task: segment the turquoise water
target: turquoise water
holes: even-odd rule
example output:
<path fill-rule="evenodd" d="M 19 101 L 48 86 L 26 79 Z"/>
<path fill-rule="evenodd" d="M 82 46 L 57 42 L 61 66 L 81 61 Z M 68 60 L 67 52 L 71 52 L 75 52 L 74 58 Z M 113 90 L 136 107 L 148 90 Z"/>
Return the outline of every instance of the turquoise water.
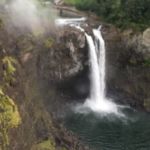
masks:
<path fill-rule="evenodd" d="M 93 112 L 86 114 L 81 114 L 72 112 L 68 113 L 70 115 L 66 115 L 65 122 L 65 126 L 69 129 L 71 130 L 79 136 L 84 143 L 89 145 L 90 149 L 97 150 L 150 150 L 150 114 L 134 111 L 131 109 L 127 109 L 129 110 L 124 110 L 124 115 L 125 113 L 126 117 L 120 117 L 113 115 L 101 116 L 103 115 L 92 113 Z"/>

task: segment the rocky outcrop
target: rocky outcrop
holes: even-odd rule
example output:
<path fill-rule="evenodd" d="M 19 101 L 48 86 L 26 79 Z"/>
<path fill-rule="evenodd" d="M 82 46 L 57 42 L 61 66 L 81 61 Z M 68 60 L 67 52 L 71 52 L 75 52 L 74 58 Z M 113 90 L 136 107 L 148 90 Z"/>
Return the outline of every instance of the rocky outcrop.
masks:
<path fill-rule="evenodd" d="M 149 38 L 150 33 L 150 29 L 149 28 L 147 29 L 142 33 L 135 34 L 132 30 L 128 30 L 123 32 L 123 36 L 122 37 L 124 41 L 128 47 L 129 48 L 133 48 L 136 53 L 141 53 L 141 55 L 142 55 L 144 59 L 149 59 L 150 57 L 150 36 Z"/>
<path fill-rule="evenodd" d="M 143 33 L 143 44 L 148 47 L 150 48 L 150 28 L 146 29 Z M 150 51 L 150 50 L 149 49 L 149 51 Z"/>
<path fill-rule="evenodd" d="M 103 37 L 106 39 L 107 55 L 107 81 L 108 95 L 112 95 L 122 103 L 129 104 L 134 107 L 136 108 L 140 108 L 145 109 L 149 112 L 149 100 L 150 96 L 149 92 L 150 84 L 149 86 L 150 80 L 150 66 L 148 61 L 150 57 L 149 44 L 148 29 L 142 34 L 137 34 L 135 33 L 131 30 L 129 30 L 122 32 L 113 28 L 109 29 L 104 30 L 106 31 Z"/>
<path fill-rule="evenodd" d="M 107 94 L 115 99 L 120 103 L 123 103 L 139 109 L 145 109 L 149 112 L 149 99 L 150 97 L 149 92 L 150 84 L 149 86 L 150 78 L 149 76 L 150 72 L 149 58 L 150 53 L 149 48 L 149 37 L 148 35 L 149 29 L 145 30 L 142 34 L 140 33 L 135 33 L 131 30 L 121 31 L 117 29 L 111 25 L 104 24 L 102 30 L 103 36 L 106 42 L 106 48 L 107 54 L 106 59 L 107 71 L 106 75 L 107 85 Z M 71 60 L 68 67 L 69 69 L 63 68 L 62 73 L 63 79 L 68 79 L 73 76 L 77 76 L 81 73 L 84 68 L 88 68 L 88 49 L 86 45 L 86 41 L 84 35 L 77 30 L 67 27 L 62 33 L 60 37 L 62 43 L 65 43 L 65 46 L 69 52 L 70 56 L 68 55 Z M 83 84 L 79 84 L 77 87 L 86 90 L 84 97 L 85 99 L 88 95 L 89 89 L 89 80 L 88 76 L 89 72 L 85 71 L 81 77 Z M 71 86 L 76 87 L 77 80 L 73 80 L 73 78 L 71 78 L 72 82 Z M 66 94 L 73 92 L 74 88 L 70 88 L 69 83 L 64 81 L 71 90 Z M 88 33 L 92 35 L 91 27 L 86 28 Z M 85 88 L 84 85 L 88 86 L 88 88 Z M 63 86 L 63 94 L 65 90 Z M 62 58 L 62 62 L 65 62 Z M 73 73 L 70 72 L 73 70 Z"/>
<path fill-rule="evenodd" d="M 10 35 L 4 28 L 0 28 L 0 58 L 2 61 L 5 55 L 7 59 L 3 62 L 7 62 L 10 66 L 10 70 L 7 70 L 7 66 L 0 64 L 1 68 L 0 84 L 2 85 L 5 81 L 2 75 L 13 71 L 12 67 L 9 63 L 8 58 L 12 56 L 16 58 L 18 63 L 16 67 L 16 74 L 13 73 L 6 86 L 6 91 L 15 101 L 16 107 L 19 112 L 22 122 L 18 128 L 10 131 L 10 144 L 8 149 L 15 150 L 40 149 L 48 145 L 53 149 L 81 150 L 86 150 L 87 148 L 79 142 L 79 140 L 55 120 L 62 116 L 66 110 L 65 104 L 69 102 L 73 99 L 78 99 L 73 96 L 81 95 L 82 99 L 87 97 L 89 92 L 89 75 L 88 50 L 84 33 L 82 33 L 78 30 L 71 27 L 63 27 L 65 28 L 54 29 L 46 34 L 36 36 L 29 32 L 18 33 L 15 28 Z M 131 31 L 127 31 L 123 33 L 110 25 L 104 25 L 102 29 L 104 38 L 106 40 L 107 54 L 107 90 L 108 96 L 112 96 L 121 103 L 129 104 L 137 108 L 146 108 L 149 112 L 150 108 L 150 95 L 149 90 L 150 76 L 149 78 L 150 70 L 148 59 L 149 59 L 149 28 L 142 34 L 135 34 Z M 91 35 L 91 27 L 88 27 L 87 31 Z M 92 21 L 92 27 L 99 27 Z M 13 80 L 15 75 L 15 81 Z"/>
<path fill-rule="evenodd" d="M 71 28 L 67 29 L 58 30 L 54 28 L 54 32 L 47 32 L 47 34 L 37 35 L 32 34 L 30 31 L 18 33 L 18 30 L 13 28 L 11 34 L 4 27 L 0 27 L 0 91 L 1 97 L 7 100 L 5 105 L 2 101 L 1 117 L 12 117 L 8 125 L 11 126 L 8 135 L 10 141 L 8 144 L 7 134 L 1 135 L 5 138 L 6 144 L 3 141 L 2 137 L 0 135 L 0 149 L 3 143 L 7 149 L 14 150 L 50 149 L 59 150 L 59 149 L 70 150 L 77 150 L 79 149 L 84 150 L 89 149 L 80 143 L 78 138 L 72 133 L 66 130 L 61 123 L 56 121 L 57 114 L 59 115 L 63 115 L 62 107 L 65 105 L 67 99 L 60 90 L 57 90 L 58 83 L 63 81 L 69 79 L 81 72 L 86 64 L 86 58 L 87 52 L 85 48 L 86 47 L 85 38 L 79 31 Z M 1 90 L 1 86 L 6 94 L 6 98 Z M 9 130 L 6 128 L 7 131 L 3 130 L 6 134 Z M 14 99 L 14 103 L 8 101 Z M 4 111 L 6 111 L 6 115 L 3 115 Z M 16 124 L 17 129 L 13 128 Z"/>
<path fill-rule="evenodd" d="M 117 29 L 111 25 L 104 24 L 102 30 L 103 36 L 106 42 L 106 48 L 107 54 L 106 59 L 107 71 L 106 75 L 107 85 L 107 94 L 115 99 L 120 103 L 128 104 L 136 108 L 149 110 L 149 97 L 150 99 L 149 90 L 150 86 L 149 84 L 150 80 L 149 73 L 150 75 L 149 54 L 150 54 L 149 47 L 148 33 L 149 29 L 143 32 L 143 34 L 139 33 L 135 33 L 131 30 L 121 31 Z M 75 100 L 81 98 L 77 95 L 82 95 L 81 99 L 86 99 L 89 93 L 89 73 L 88 66 L 89 68 L 88 57 L 88 50 L 84 34 L 77 30 L 73 28 L 69 27 L 66 27 L 59 29 L 54 40 L 55 41 L 50 48 L 45 49 L 45 51 L 41 51 L 39 56 L 37 64 L 39 72 L 38 73 L 43 80 L 61 83 L 61 94 L 67 99 L 75 99 L 72 97 L 76 96 Z M 88 33 L 92 35 L 91 27 L 86 28 Z M 50 63 L 47 63 L 50 59 Z"/>
<path fill-rule="evenodd" d="M 46 49 L 42 52 L 42 50 L 38 57 L 38 61 L 39 73 L 44 78 L 48 80 L 50 79 L 53 80 L 63 80 L 72 76 L 73 76 L 83 70 L 85 63 L 87 52 L 85 48 L 86 44 L 85 43 L 85 38 L 84 34 L 77 30 L 70 28 L 63 29 L 56 33 L 57 35 L 57 37 L 53 39 L 53 43 L 52 46 Z M 49 74 L 44 74 L 43 76 L 43 72 L 47 72 L 49 69 Z"/>
<path fill-rule="evenodd" d="M 141 109 L 145 109 L 149 112 L 149 97 L 150 99 L 149 90 L 150 86 L 149 84 L 150 80 L 149 73 L 150 75 L 149 54 L 150 54 L 149 47 L 148 33 L 149 29 L 143 32 L 143 34 L 139 33 L 135 33 L 131 30 L 121 31 L 117 29 L 111 25 L 104 24 L 102 30 L 103 36 L 106 42 L 106 50 L 107 56 L 106 60 L 107 70 L 106 76 L 107 84 L 107 95 L 112 97 L 120 103 L 128 104 L 136 108 Z M 57 35 L 57 40 L 55 40 L 55 44 L 44 54 L 40 55 L 40 64 L 38 64 L 42 71 L 40 72 L 46 72 L 48 69 L 53 75 L 46 76 L 47 74 L 41 76 L 48 80 L 53 79 L 58 81 L 67 86 L 62 86 L 61 91 L 63 95 L 70 96 L 69 99 L 73 99 L 74 95 L 76 95 L 76 99 L 80 98 L 77 95 L 81 95 L 83 94 L 82 98 L 86 99 L 90 88 L 89 81 L 89 73 L 88 66 L 89 68 L 88 57 L 88 50 L 84 34 L 77 30 L 73 28 L 69 27 L 64 27 Z M 92 35 L 91 27 L 86 28 L 88 33 Z M 48 60 L 52 60 L 50 64 L 47 64 Z M 54 53 L 50 56 L 50 51 Z M 67 94 L 64 90 L 68 90 Z M 70 94 L 75 93 L 76 94 Z"/>

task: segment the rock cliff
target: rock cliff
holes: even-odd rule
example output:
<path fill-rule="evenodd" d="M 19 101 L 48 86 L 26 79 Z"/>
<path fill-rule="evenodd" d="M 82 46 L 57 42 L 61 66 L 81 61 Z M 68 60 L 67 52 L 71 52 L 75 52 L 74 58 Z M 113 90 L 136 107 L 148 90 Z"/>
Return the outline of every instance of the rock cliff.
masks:
<path fill-rule="evenodd" d="M 57 119 L 62 117 L 67 109 L 67 104 L 72 102 L 72 100 L 80 100 L 84 101 L 88 97 L 90 85 L 89 76 L 88 48 L 84 34 L 72 27 L 57 28 L 53 27 L 53 29 L 44 34 L 34 34 L 30 31 L 24 32 L 18 32 L 17 28 L 13 28 L 13 32 L 8 32 L 0 20 L 0 85 L 3 90 L 0 89 L 1 97 L 6 97 L 13 100 L 9 105 L 11 105 L 10 109 L 13 113 L 17 112 L 18 119 L 17 122 L 17 128 L 12 128 L 8 129 L 7 137 L 9 137 L 9 142 L 5 138 L 4 142 L 1 138 L 0 144 L 12 150 L 25 150 L 29 149 L 34 150 L 40 149 L 61 150 L 82 150 L 89 149 L 82 145 L 79 141 L 73 134 L 67 131 Z M 112 97 L 120 103 L 128 104 L 139 109 L 150 111 L 150 94 L 149 90 L 150 86 L 150 39 L 149 34 L 150 30 L 148 29 L 142 33 L 136 33 L 131 30 L 121 31 L 111 25 L 103 24 L 102 31 L 103 36 L 106 42 L 106 47 L 107 51 L 106 60 L 107 71 L 106 75 L 107 87 L 107 96 Z M 93 22 L 95 21 L 88 20 L 89 26 L 85 28 L 87 32 L 92 35 L 91 31 L 93 27 L 98 27 L 99 21 Z M 0 110 L 0 114 L 5 110 Z"/>

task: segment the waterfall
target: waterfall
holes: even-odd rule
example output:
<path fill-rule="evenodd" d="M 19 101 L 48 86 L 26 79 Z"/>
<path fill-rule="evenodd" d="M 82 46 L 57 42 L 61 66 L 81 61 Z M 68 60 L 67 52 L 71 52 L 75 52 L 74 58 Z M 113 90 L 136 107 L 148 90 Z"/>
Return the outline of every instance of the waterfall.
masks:
<path fill-rule="evenodd" d="M 94 44 L 94 42 L 91 36 L 90 36 L 86 34 L 85 33 L 87 40 L 87 41 L 89 45 L 89 49 L 90 63 L 90 69 L 91 73 L 90 76 L 91 84 L 90 95 L 90 99 L 94 100 L 95 102 L 99 100 L 98 99 L 101 97 L 100 88 L 101 90 L 100 83 L 100 71 L 98 63 L 98 60 L 96 52 L 96 48 Z"/>
<path fill-rule="evenodd" d="M 99 82 L 100 86 L 99 93 L 100 91 L 100 98 L 103 100 L 105 96 L 105 45 L 104 41 L 102 37 L 102 35 L 100 31 L 101 30 L 97 30 L 95 29 L 94 28 L 93 33 L 95 37 L 95 40 L 96 50 L 98 54 L 97 53 L 98 59 L 98 64 L 97 64 L 99 67 L 99 74 L 100 78 Z"/>
<path fill-rule="evenodd" d="M 55 20 L 55 24 L 58 26 L 71 25 L 75 25 L 73 26 L 80 24 L 80 23 L 85 21 L 87 19 L 84 17 L 80 18 L 70 18 L 72 19 L 68 18 L 64 18 L 66 19 L 60 18 Z"/>
<path fill-rule="evenodd" d="M 100 27 L 99 29 L 93 29 L 93 32 L 94 38 L 93 38 L 89 35 L 86 33 L 85 34 L 88 44 L 89 48 L 89 52 L 90 68 L 90 77 L 91 85 L 90 94 L 90 98 L 87 99 L 84 104 L 84 107 L 87 107 L 91 109 L 92 111 L 110 113 L 118 113 L 117 105 L 110 100 L 109 101 L 106 97 L 105 88 L 105 66 L 106 66 L 105 61 L 106 56 L 105 55 L 105 43 L 101 33 Z"/>
<path fill-rule="evenodd" d="M 74 27 L 78 29 L 82 32 L 84 32 L 86 37 L 89 49 L 89 53 L 90 71 L 90 79 L 91 83 L 90 90 L 90 96 L 85 102 L 83 105 L 78 106 L 76 110 L 82 112 L 88 112 L 84 110 L 87 108 L 95 112 L 106 113 L 111 113 L 120 114 L 118 110 L 118 106 L 111 100 L 106 98 L 105 85 L 106 87 L 105 78 L 105 73 L 106 71 L 105 66 L 106 68 L 105 59 L 106 59 L 105 52 L 106 51 L 105 46 L 105 42 L 102 36 L 101 31 L 101 26 L 97 29 L 93 29 L 93 32 L 94 38 L 86 33 L 80 26 L 80 22 L 86 21 L 85 20 L 85 18 L 77 18 L 75 19 L 58 19 L 56 20 L 56 24 L 60 26 L 65 25 L 69 25 Z"/>

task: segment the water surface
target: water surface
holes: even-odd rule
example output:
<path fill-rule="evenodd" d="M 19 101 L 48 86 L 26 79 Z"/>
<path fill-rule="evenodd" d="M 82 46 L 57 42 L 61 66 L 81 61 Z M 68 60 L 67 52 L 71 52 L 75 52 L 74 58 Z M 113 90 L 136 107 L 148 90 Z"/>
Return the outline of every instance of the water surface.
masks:
<path fill-rule="evenodd" d="M 77 134 L 81 139 L 84 143 L 88 144 L 91 148 L 91 149 L 98 150 L 150 150 L 150 115 L 148 114 L 135 111 L 129 109 L 125 111 L 126 117 L 120 117 L 122 118 L 110 114 L 106 116 L 103 116 L 99 114 L 90 113 L 86 114 L 81 114 L 72 112 L 67 115 L 65 121 L 65 126 Z"/>

